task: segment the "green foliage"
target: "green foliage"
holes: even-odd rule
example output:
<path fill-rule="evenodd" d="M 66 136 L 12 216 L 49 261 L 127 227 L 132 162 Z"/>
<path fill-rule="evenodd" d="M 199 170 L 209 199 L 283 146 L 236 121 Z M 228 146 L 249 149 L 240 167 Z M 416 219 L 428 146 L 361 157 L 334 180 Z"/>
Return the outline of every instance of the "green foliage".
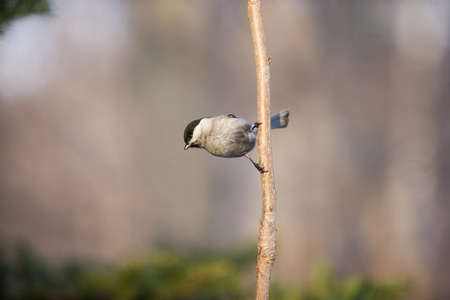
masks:
<path fill-rule="evenodd" d="M 389 300 L 400 299 L 410 288 L 410 283 L 406 280 L 396 280 L 384 282 L 356 276 L 350 278 L 344 279 L 333 275 L 329 266 L 324 263 L 318 263 L 312 271 L 309 287 L 301 289 L 291 284 L 282 286 L 276 285 L 273 287 L 271 293 L 274 299 L 291 300 L 297 299 L 304 300 Z"/>
<path fill-rule="evenodd" d="M 17 18 L 25 16 L 33 13 L 42 14 L 50 12 L 50 8 L 49 4 L 47 0 L 0 0 L 0 33 L 4 32 L 3 31 L 5 26 L 10 22 Z"/>
<path fill-rule="evenodd" d="M 225 259 L 218 259 L 191 257 L 170 252 L 161 252 L 151 257 L 128 263 L 110 272 L 93 272 L 82 277 L 78 286 L 80 299 L 96 299 L 100 296 L 110 299 L 210 299 L 245 299 L 244 274 L 233 260 Z"/>
<path fill-rule="evenodd" d="M 136 300 L 152 299 L 171 300 L 202 300 L 251 299 L 254 292 L 254 267 L 257 249 L 252 248 L 237 252 L 218 255 L 209 253 L 183 254 L 171 251 L 164 251 L 114 267 L 102 267 L 78 263 L 72 263 L 58 268 L 47 263 L 34 254 L 28 248 L 20 247 L 10 263 L 0 250 L 0 299 L 97 299 Z M 356 277 L 345 279 L 334 276 L 327 264 L 320 264 L 313 270 L 309 287 L 302 289 L 298 285 L 275 282 L 271 289 L 271 299 L 284 300 L 380 300 L 399 299 L 410 286 L 404 281 L 384 282 Z"/>
<path fill-rule="evenodd" d="M 247 251 L 225 255 L 216 255 L 205 253 L 193 255 L 182 254 L 171 251 L 162 251 L 148 257 L 126 263 L 117 267 L 98 267 L 77 263 L 73 263 L 61 268 L 57 268 L 47 263 L 32 253 L 29 249 L 21 247 L 17 251 L 12 263 L 8 264 L 4 256 L 0 254 L 0 283 L 2 299 L 127 299 L 172 299 L 183 300 L 208 299 L 212 300 L 227 299 L 247 299 L 252 292 L 246 284 L 249 271 L 252 267 L 256 251 L 251 250 L 253 255 L 249 256 Z"/>

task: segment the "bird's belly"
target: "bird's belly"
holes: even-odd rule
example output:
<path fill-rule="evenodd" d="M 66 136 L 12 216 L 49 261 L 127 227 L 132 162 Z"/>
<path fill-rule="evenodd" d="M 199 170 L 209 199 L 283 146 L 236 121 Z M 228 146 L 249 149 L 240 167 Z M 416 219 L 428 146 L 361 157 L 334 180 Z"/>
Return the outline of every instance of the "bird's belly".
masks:
<path fill-rule="evenodd" d="M 211 137 L 205 148 L 209 152 L 213 155 L 223 157 L 238 157 L 242 156 L 251 151 L 254 147 L 256 142 L 256 138 L 252 135 L 247 135 L 243 136 L 234 134 L 235 135 L 227 135 L 229 136 L 221 135 Z"/>

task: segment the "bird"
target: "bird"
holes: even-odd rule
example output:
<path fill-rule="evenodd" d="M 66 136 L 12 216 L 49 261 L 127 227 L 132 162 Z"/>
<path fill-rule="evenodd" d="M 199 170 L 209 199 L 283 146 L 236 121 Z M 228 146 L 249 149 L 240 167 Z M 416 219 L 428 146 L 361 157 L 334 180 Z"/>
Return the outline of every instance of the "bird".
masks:
<path fill-rule="evenodd" d="M 248 153 L 255 147 L 258 132 L 258 128 L 262 123 L 258 122 L 252 123 L 233 114 L 226 114 L 213 117 L 204 117 L 191 121 L 186 127 L 184 133 L 184 141 L 185 143 L 184 150 L 191 148 L 203 148 L 211 154 L 218 157 L 231 158 L 240 157 L 244 156 L 249 159 L 260 173 L 268 172 L 257 163 L 252 160 Z M 285 109 L 271 117 L 271 129 L 286 128 L 289 122 L 289 110 Z"/>

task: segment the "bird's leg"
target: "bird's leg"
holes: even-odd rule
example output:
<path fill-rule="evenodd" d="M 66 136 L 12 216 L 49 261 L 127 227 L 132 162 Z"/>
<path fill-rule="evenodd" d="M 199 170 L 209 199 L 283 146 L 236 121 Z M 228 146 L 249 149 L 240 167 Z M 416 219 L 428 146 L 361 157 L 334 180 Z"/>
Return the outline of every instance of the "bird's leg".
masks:
<path fill-rule="evenodd" d="M 259 127 L 262 123 L 258 122 L 255 122 L 252 126 L 250 130 L 252 132 L 254 129 Z"/>
<path fill-rule="evenodd" d="M 244 156 L 248 158 L 253 164 L 261 174 L 268 172 L 266 169 L 265 171 L 263 166 L 262 168 L 258 163 L 256 163 L 252 160 L 248 154 L 247 152 Z"/>

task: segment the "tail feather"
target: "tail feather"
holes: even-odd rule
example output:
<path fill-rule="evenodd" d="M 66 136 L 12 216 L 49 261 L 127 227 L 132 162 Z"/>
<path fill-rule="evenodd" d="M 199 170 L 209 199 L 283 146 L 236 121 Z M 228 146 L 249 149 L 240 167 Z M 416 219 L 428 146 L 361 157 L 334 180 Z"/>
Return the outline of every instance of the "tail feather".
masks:
<path fill-rule="evenodd" d="M 271 129 L 286 128 L 289 122 L 289 114 L 290 114 L 289 110 L 286 109 L 276 114 L 271 117 Z"/>

